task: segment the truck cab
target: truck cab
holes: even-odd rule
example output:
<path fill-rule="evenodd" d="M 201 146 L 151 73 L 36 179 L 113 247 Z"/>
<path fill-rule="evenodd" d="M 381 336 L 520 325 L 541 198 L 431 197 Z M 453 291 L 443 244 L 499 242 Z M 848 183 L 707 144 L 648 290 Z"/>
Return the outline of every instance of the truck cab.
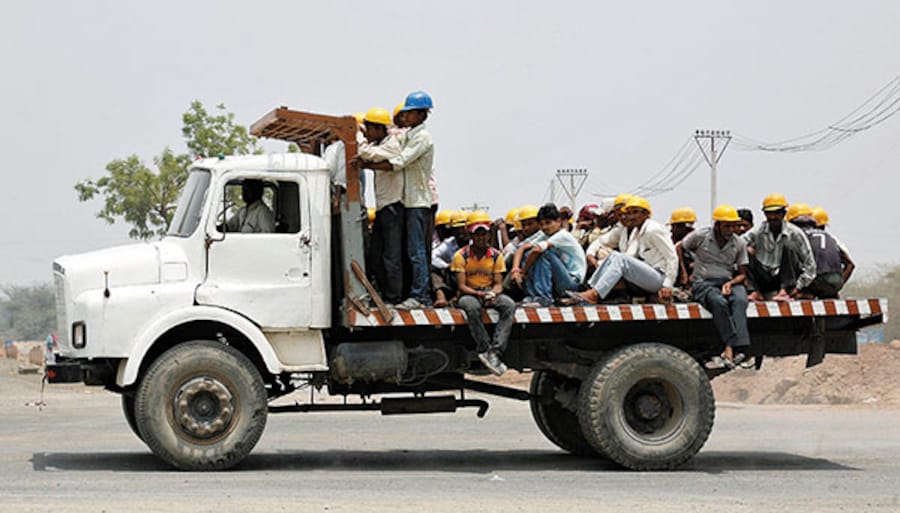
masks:
<path fill-rule="evenodd" d="M 167 333 L 193 331 L 199 337 L 215 336 L 214 328 L 238 330 L 255 349 L 269 373 L 319 371 L 327 368 L 321 330 L 329 328 L 332 322 L 330 270 L 331 190 L 329 168 L 320 157 L 299 153 L 204 159 L 193 164 L 167 235 L 158 242 L 136 244 L 58 258 L 54 264 L 61 356 L 95 362 L 89 379 L 122 388 L 134 384 L 144 357 Z M 229 232 L 225 224 L 243 208 L 240 190 L 245 180 L 260 180 L 264 185 L 263 201 L 272 212 L 275 226 L 271 233 Z"/>

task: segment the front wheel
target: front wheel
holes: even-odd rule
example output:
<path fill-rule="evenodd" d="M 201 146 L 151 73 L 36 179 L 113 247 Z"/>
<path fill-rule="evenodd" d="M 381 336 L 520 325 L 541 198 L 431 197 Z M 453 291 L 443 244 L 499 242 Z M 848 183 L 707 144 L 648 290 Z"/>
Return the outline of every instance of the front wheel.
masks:
<path fill-rule="evenodd" d="M 579 396 L 579 420 L 586 439 L 593 447 L 624 467 L 635 470 L 659 470 L 675 468 L 685 463 L 699 451 L 709 436 L 714 420 L 715 406 L 712 390 L 705 372 L 690 355 L 674 347 L 656 343 L 644 343 L 621 348 L 594 366 L 588 379 L 583 382 Z"/>
<path fill-rule="evenodd" d="M 259 372 L 248 358 L 233 348 L 213 341 L 193 341 L 178 345 L 164 353 L 152 363 L 141 380 L 135 399 L 135 417 L 140 435 L 153 453 L 176 468 L 188 470 L 218 470 L 230 468 L 243 460 L 259 440 L 267 421 L 267 394 Z"/>
<path fill-rule="evenodd" d="M 143 441 L 140 433 L 138 429 L 135 417 L 134 402 L 134 398 L 123 393 L 121 396 L 121 404 L 124 416 L 129 427 L 136 436 Z"/>

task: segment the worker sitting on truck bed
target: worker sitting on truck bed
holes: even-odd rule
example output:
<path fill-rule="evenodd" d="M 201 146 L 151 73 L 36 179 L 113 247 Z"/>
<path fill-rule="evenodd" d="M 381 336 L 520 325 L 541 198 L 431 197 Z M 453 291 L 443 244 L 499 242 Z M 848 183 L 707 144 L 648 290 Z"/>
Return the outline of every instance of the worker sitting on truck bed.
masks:
<path fill-rule="evenodd" d="M 650 218 L 652 211 L 648 201 L 644 197 L 634 196 L 627 201 L 624 209 L 627 217 L 626 226 L 631 226 L 636 252 L 635 256 L 621 252 L 613 252 L 604 260 L 588 281 L 589 289 L 582 293 L 568 293 L 576 301 L 595 305 L 607 297 L 619 281 L 623 280 L 645 293 L 656 294 L 661 302 L 670 302 L 672 297 L 672 289 L 678 270 L 678 258 L 668 231 L 659 223 Z"/>
<path fill-rule="evenodd" d="M 677 244 L 689 234 L 694 231 L 694 224 L 697 219 L 695 211 L 689 207 L 680 207 L 673 210 L 670 217 L 669 225 L 673 244 Z M 683 258 L 680 257 L 680 266 L 686 267 L 689 275 L 693 265 L 693 255 L 689 250 L 683 252 Z M 688 283 L 682 283 L 680 279 L 677 281 L 679 285 L 688 285 Z"/>
<path fill-rule="evenodd" d="M 402 200 L 404 184 L 403 172 L 376 170 L 374 177 L 374 188 L 376 205 L 374 222 L 369 250 L 376 280 L 384 300 L 389 304 L 395 304 L 403 300 L 403 268 L 402 249 L 404 218 L 405 209 Z M 358 154 L 361 159 L 368 162 L 384 162 L 400 154 L 400 143 L 397 137 L 388 133 L 388 129 L 392 121 L 390 113 L 384 108 L 371 108 L 364 116 L 365 136 L 358 141 Z"/>
<path fill-rule="evenodd" d="M 686 250 L 694 254 L 694 268 L 691 274 L 693 298 L 712 313 L 714 325 L 721 341 L 725 347 L 721 355 L 707 364 L 709 368 L 731 367 L 745 360 L 750 342 L 746 316 L 748 301 L 747 293 L 744 284 L 748 262 L 746 242 L 735 234 L 740 219 L 735 208 L 729 205 L 719 205 L 713 212 L 713 225 L 691 232 L 675 245 L 680 257 Z M 682 275 L 686 280 L 688 272 L 682 264 Z"/>
<path fill-rule="evenodd" d="M 506 267 L 501 253 L 490 245 L 490 235 L 491 219 L 485 212 L 476 211 L 469 214 L 466 221 L 466 229 L 473 241 L 455 253 L 451 269 L 456 274 L 459 291 L 458 306 L 465 311 L 470 332 L 475 342 L 479 359 L 494 374 L 501 375 L 507 368 L 500 358 L 506 347 L 510 334 L 516 307 L 512 299 L 502 293 L 502 280 Z M 481 315 L 486 307 L 494 309 L 500 314 L 492 338 L 488 335 Z"/>
<path fill-rule="evenodd" d="M 515 237 L 507 245 L 503 251 L 503 256 L 508 269 L 513 268 L 513 260 L 517 249 L 527 242 L 536 242 L 531 239 L 537 235 L 540 231 L 540 225 L 537 219 L 539 208 L 533 205 L 526 205 L 518 209 L 516 216 L 516 221 L 518 224 L 518 229 Z M 503 289 L 506 294 L 515 300 L 520 300 L 525 296 L 524 292 L 514 279 L 513 273 L 508 273 L 505 277 L 503 283 Z"/>
<path fill-rule="evenodd" d="M 450 210 L 442 210 L 436 213 L 434 221 L 434 234 L 432 240 L 432 251 L 440 245 L 443 241 L 452 236 L 452 231 L 450 225 L 454 211 Z"/>
<path fill-rule="evenodd" d="M 434 151 L 434 146 L 431 135 L 424 125 L 433 106 L 432 98 L 423 91 L 415 91 L 407 96 L 401 111 L 403 115 L 403 122 L 409 129 L 404 136 L 400 154 L 386 162 L 374 163 L 366 163 L 365 167 L 375 170 L 392 171 L 403 171 L 405 181 L 403 199 L 405 209 L 405 227 L 408 257 L 411 267 L 410 297 L 396 306 L 403 308 L 423 308 L 432 305 L 428 253 L 430 242 L 429 236 L 433 230 L 433 214 L 432 210 L 433 196 L 429 183 L 432 176 Z"/>
<path fill-rule="evenodd" d="M 813 216 L 813 209 L 804 203 L 795 203 L 790 205 L 785 219 L 803 230 L 809 242 L 816 265 L 816 275 L 814 279 L 806 288 L 801 291 L 800 298 L 837 298 L 839 292 L 856 266 L 835 238 L 823 230 L 817 227 L 817 222 Z"/>
<path fill-rule="evenodd" d="M 586 262 L 583 249 L 571 233 L 562 229 L 562 221 L 560 213 L 554 204 L 550 203 L 540 207 L 538 215 L 542 236 L 536 236 L 534 242 L 527 242 L 520 246 L 514 257 L 513 280 L 528 293 L 522 304 L 529 306 L 548 306 L 553 304 L 555 298 L 564 296 L 566 292 L 576 290 L 584 278 L 586 270 Z"/>
<path fill-rule="evenodd" d="M 242 184 L 242 199 L 245 204 L 226 222 L 224 227 L 226 232 L 257 233 L 271 233 L 275 231 L 274 216 L 271 210 L 262 200 L 264 188 L 263 180 L 247 179 Z"/>
<path fill-rule="evenodd" d="M 492 246 L 501 251 L 513 240 L 517 238 L 517 233 L 520 228 L 517 220 L 518 212 L 518 208 L 513 208 L 508 211 L 505 217 L 496 219 L 492 224 L 491 235 L 491 242 Z"/>
<path fill-rule="evenodd" d="M 827 229 L 830 220 L 827 211 L 821 207 L 812 207 L 812 216 L 816 222 L 816 227 L 829 235 L 834 240 L 842 255 L 843 266 L 842 277 L 842 283 L 846 284 L 855 268 L 855 264 L 850 256 L 848 247 L 836 236 Z"/>
<path fill-rule="evenodd" d="M 768 195 L 764 200 L 762 209 L 767 220 L 743 235 L 748 244 L 749 264 L 749 280 L 748 289 L 752 290 L 748 298 L 753 301 L 764 300 L 767 294 L 775 293 L 774 300 L 785 301 L 798 297 L 802 289 L 808 286 L 815 278 L 816 264 L 807 238 L 801 229 L 785 221 L 786 211 L 788 203 L 784 196 L 776 193 Z"/>
<path fill-rule="evenodd" d="M 735 233 L 740 236 L 741 236 L 748 231 L 753 228 L 753 215 L 751 210 L 746 208 L 740 208 L 736 210 L 741 220 L 737 225 Z"/>
<path fill-rule="evenodd" d="M 450 222 L 451 236 L 446 239 L 436 248 L 432 252 L 430 280 L 436 297 L 434 307 L 448 307 L 448 300 L 456 295 L 457 286 L 455 274 L 450 269 L 455 253 L 461 248 L 465 247 L 469 241 L 469 235 L 466 228 L 467 213 L 463 211 L 456 211 L 452 213 Z"/>

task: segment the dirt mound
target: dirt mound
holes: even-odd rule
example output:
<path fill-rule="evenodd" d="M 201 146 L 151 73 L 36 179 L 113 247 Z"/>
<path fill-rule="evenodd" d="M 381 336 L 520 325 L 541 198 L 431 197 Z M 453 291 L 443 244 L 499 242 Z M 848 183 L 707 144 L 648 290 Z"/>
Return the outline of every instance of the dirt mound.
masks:
<path fill-rule="evenodd" d="M 712 384 L 718 401 L 758 404 L 855 404 L 900 405 L 900 340 L 887 344 L 864 344 L 860 346 L 858 355 L 827 355 L 823 363 L 810 369 L 805 368 L 806 357 L 766 358 L 761 371 L 737 370 L 715 379 Z"/>
<path fill-rule="evenodd" d="M 827 355 L 823 363 L 809 369 L 805 368 L 806 357 L 766 358 L 760 371 L 739 369 L 714 379 L 712 384 L 717 401 L 756 404 L 869 404 L 875 406 L 900 406 L 900 339 L 887 344 L 864 344 L 860 346 L 858 355 Z M 479 380 L 527 389 L 532 375 L 507 372 L 503 377 L 478 377 Z"/>

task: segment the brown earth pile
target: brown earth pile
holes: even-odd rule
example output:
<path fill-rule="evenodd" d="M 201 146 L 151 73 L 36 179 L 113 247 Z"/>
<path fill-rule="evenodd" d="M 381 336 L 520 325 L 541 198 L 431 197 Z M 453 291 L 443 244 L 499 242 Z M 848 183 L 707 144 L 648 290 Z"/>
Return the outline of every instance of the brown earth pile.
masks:
<path fill-rule="evenodd" d="M 869 404 L 875 406 L 900 406 L 900 339 L 887 344 L 861 344 L 858 355 L 827 355 L 823 363 L 809 369 L 805 367 L 806 357 L 766 358 L 760 371 L 739 369 L 716 378 L 712 383 L 717 401 L 756 404 Z M 527 389 L 532 375 L 509 372 L 500 378 L 482 377 L 476 379 Z"/>
<path fill-rule="evenodd" d="M 809 369 L 805 368 L 806 357 L 766 358 L 761 371 L 745 370 L 736 370 L 713 380 L 713 387 L 718 401 L 758 404 L 849 404 L 900 405 L 900 339 L 887 344 L 860 344 L 858 355 L 827 355 L 823 363 Z"/>

